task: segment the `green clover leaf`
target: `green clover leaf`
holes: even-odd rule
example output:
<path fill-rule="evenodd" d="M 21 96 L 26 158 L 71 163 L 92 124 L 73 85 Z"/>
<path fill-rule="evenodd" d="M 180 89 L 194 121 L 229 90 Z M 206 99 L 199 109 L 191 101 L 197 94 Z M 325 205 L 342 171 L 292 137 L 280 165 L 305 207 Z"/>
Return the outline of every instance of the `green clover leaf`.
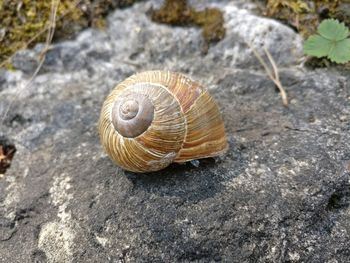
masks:
<path fill-rule="evenodd" d="M 345 25 L 345 24 L 333 19 L 329 19 L 322 21 L 318 28 L 318 35 L 314 35 L 310 36 L 304 44 L 304 53 L 311 56 L 319 57 L 326 57 L 332 61 L 338 63 L 345 63 L 350 61 L 350 38 L 348 38 L 350 34 L 349 29 Z"/>

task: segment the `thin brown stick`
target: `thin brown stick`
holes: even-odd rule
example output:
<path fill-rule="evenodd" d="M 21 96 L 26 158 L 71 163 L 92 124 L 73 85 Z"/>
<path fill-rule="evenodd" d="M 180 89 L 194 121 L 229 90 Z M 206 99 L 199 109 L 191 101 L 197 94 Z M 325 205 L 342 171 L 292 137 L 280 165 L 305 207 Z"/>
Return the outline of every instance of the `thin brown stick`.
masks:
<path fill-rule="evenodd" d="M 264 51 L 266 55 L 268 58 L 273 70 L 273 73 L 271 70 L 264 60 L 254 47 L 249 43 L 247 41 L 247 44 L 249 47 L 253 52 L 255 56 L 264 68 L 267 74 L 277 87 L 279 89 L 282 100 L 284 106 L 288 107 L 288 99 L 287 94 L 280 80 L 278 68 L 271 54 L 267 49 L 268 48 L 264 47 Z"/>
<path fill-rule="evenodd" d="M 279 90 L 282 98 L 283 104 L 284 106 L 288 106 L 288 100 L 286 92 L 280 80 L 279 76 L 279 72 L 276 64 L 271 54 L 267 49 L 268 48 L 264 47 L 264 50 L 269 60 L 269 61 L 273 68 L 274 72 L 275 80 L 274 82 Z"/>
<path fill-rule="evenodd" d="M 41 68 L 45 60 L 46 55 L 47 51 L 48 50 L 52 40 L 54 34 L 56 21 L 56 17 L 59 4 L 60 4 L 60 0 L 52 0 L 51 4 L 50 21 L 50 28 L 47 35 L 44 50 L 40 53 L 39 57 L 40 57 L 38 66 L 32 75 L 23 88 L 23 90 L 28 89 L 37 75 Z M 15 94 L 10 102 L 10 103 L 4 113 L 1 123 L 3 123 L 12 105 L 19 95 L 22 89 L 19 89 Z"/>

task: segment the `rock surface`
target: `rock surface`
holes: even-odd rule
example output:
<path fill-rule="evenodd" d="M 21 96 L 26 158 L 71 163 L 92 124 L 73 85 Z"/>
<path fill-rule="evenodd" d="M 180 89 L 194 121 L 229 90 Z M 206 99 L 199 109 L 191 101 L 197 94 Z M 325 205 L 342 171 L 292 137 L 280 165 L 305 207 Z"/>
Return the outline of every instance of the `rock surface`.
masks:
<path fill-rule="evenodd" d="M 300 66 L 302 55 L 302 40 L 294 31 L 278 22 L 253 15 L 253 6 L 242 1 L 197 1 L 191 2 L 198 7 L 218 6 L 225 14 L 227 32 L 224 40 L 210 47 L 206 55 L 202 50 L 203 42 L 199 28 L 170 27 L 151 22 L 145 14 L 152 5 L 160 5 L 158 1 L 137 4 L 130 8 L 116 11 L 109 16 L 109 27 L 103 32 L 90 29 L 81 33 L 76 39 L 54 45 L 47 55 L 43 68 L 30 87 L 25 86 L 37 64 L 36 57 L 43 45 L 20 53 L 15 57 L 17 72 L 0 71 L 0 110 L 1 114 L 12 104 L 9 112 L 0 128 L 0 134 L 14 141 L 17 151 L 10 169 L 0 179 L 0 262 L 277 262 L 350 262 L 350 77 L 348 73 L 334 70 L 311 71 Z M 202 160 L 198 169 L 190 165 L 173 165 L 159 172 L 143 175 L 124 172 L 113 164 L 101 149 L 96 126 L 102 102 L 113 86 L 133 73 L 151 69 L 166 69 L 183 72 L 204 84 L 216 99 L 222 111 L 230 143 L 230 151 L 221 161 Z M 281 80 L 289 94 L 290 108 L 283 107 L 279 94 L 247 46 L 248 41 L 261 53 L 264 43 L 280 67 Z"/>

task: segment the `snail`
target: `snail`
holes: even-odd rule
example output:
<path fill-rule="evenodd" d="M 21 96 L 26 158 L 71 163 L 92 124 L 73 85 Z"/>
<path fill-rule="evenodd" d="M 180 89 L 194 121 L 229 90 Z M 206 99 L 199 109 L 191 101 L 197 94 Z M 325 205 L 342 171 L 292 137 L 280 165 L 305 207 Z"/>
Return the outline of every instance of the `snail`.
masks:
<path fill-rule="evenodd" d="M 217 105 L 208 92 L 198 83 L 180 73 L 165 71 L 147 71 L 130 76 L 116 86 L 107 97 L 102 107 L 98 127 L 102 146 L 111 159 L 119 166 L 128 171 L 144 173 L 163 169 L 173 162 L 180 163 L 205 158 L 218 156 L 224 154 L 228 147 L 224 124 Z"/>

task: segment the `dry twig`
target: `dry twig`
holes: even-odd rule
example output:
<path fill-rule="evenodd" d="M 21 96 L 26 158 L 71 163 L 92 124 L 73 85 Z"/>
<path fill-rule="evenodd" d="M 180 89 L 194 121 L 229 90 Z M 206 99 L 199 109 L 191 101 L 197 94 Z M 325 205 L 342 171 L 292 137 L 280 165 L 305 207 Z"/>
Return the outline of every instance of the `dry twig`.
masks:
<path fill-rule="evenodd" d="M 264 45 L 264 51 L 272 67 L 273 71 L 273 73 L 262 57 L 253 46 L 249 43 L 247 43 L 247 44 L 253 52 L 256 57 L 264 68 L 267 74 L 271 80 L 272 80 L 279 90 L 281 95 L 282 101 L 284 106 L 288 107 L 288 101 L 287 94 L 280 80 L 279 76 L 279 72 L 276 64 L 271 54 Z"/>
<path fill-rule="evenodd" d="M 19 94 L 22 89 L 24 90 L 29 88 L 40 70 L 45 60 L 45 57 L 51 43 L 54 34 L 56 22 L 56 18 L 58 7 L 60 3 L 60 0 L 52 0 L 51 5 L 50 22 L 49 29 L 47 35 L 44 49 L 42 51 L 39 56 L 39 63 L 36 69 L 32 75 L 23 88 L 17 91 L 13 97 L 3 115 L 1 123 L 3 123 L 13 103 L 17 98 Z"/>

